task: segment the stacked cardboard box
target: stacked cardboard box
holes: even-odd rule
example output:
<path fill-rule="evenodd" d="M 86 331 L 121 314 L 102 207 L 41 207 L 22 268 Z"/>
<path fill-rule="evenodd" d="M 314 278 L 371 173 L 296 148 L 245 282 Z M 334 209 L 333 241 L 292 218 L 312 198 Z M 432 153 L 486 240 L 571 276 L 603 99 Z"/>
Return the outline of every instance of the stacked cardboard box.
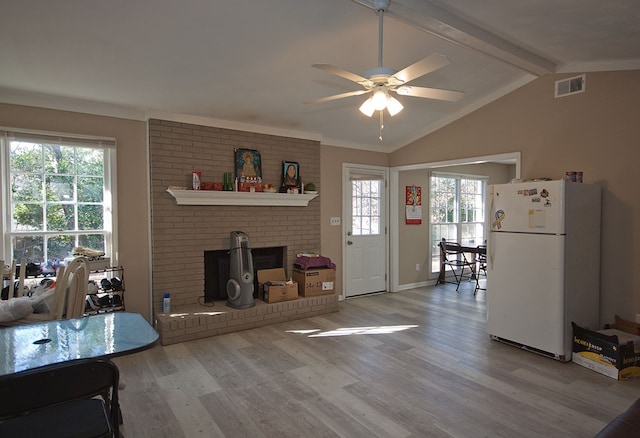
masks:
<path fill-rule="evenodd" d="M 335 290 L 335 269 L 325 269 L 293 269 L 293 280 L 299 284 L 299 292 L 301 296 L 308 297 L 333 294 Z"/>

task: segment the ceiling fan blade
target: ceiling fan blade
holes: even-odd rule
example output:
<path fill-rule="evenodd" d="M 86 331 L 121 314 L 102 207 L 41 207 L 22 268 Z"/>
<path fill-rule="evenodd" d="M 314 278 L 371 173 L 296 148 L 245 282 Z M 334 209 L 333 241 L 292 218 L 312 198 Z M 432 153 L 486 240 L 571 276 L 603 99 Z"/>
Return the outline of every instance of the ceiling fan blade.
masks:
<path fill-rule="evenodd" d="M 409 96 L 433 99 L 451 101 L 458 101 L 464 96 L 464 92 L 459 91 L 447 90 L 434 88 L 422 87 L 404 86 L 394 90 L 400 95 L 405 95 Z"/>
<path fill-rule="evenodd" d="M 321 103 L 348 97 L 361 95 L 370 92 L 370 90 L 356 90 L 358 91 L 353 91 L 336 95 L 326 97 L 304 102 L 306 104 L 312 104 Z"/>
<path fill-rule="evenodd" d="M 405 83 L 409 82 L 415 79 L 449 64 L 449 59 L 444 55 L 435 53 L 407 67 L 393 75 L 396 78 Z"/>
<path fill-rule="evenodd" d="M 327 64 L 314 64 L 311 66 L 335 75 L 339 76 L 356 83 L 361 83 L 369 80 L 368 79 L 359 75 L 338 68 Z"/>

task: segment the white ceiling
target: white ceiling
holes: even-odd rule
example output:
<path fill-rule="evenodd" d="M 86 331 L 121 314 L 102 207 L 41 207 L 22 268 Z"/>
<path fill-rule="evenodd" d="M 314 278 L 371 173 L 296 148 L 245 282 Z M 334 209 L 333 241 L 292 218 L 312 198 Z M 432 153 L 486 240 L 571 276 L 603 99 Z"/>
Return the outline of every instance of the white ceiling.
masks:
<path fill-rule="evenodd" d="M 156 117 L 321 140 L 325 144 L 390 152 L 544 74 L 556 72 L 582 72 L 640 68 L 640 3 L 636 0 L 547 0 L 525 1 L 501 0 L 393 0 L 384 20 L 384 66 L 399 70 L 435 52 L 446 55 L 452 63 L 413 81 L 411 85 L 460 90 L 466 94 L 456 103 L 399 96 L 406 109 L 393 118 L 386 116 L 382 142 L 378 140 L 378 117 L 366 118 L 357 109 L 367 96 L 358 96 L 309 106 L 305 101 L 359 89 L 358 85 L 311 67 L 315 63 L 326 63 L 361 75 L 378 64 L 378 19 L 371 0 L 113 0 L 98 2 L 82 0 L 2 0 L 0 23 L 0 102 L 24 104 L 141 119 Z"/>

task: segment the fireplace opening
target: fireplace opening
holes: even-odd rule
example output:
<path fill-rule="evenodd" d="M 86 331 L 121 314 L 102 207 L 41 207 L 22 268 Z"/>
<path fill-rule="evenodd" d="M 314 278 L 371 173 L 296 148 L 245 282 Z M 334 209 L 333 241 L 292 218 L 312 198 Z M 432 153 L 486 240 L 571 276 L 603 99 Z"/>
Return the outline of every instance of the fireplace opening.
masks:
<path fill-rule="evenodd" d="M 227 300 L 226 284 L 229 279 L 230 263 L 230 257 L 229 250 L 212 250 L 204 252 L 204 272 L 205 302 L 209 302 Z M 252 254 L 254 274 L 254 298 L 258 298 L 258 291 L 257 270 L 266 269 L 279 268 L 284 267 L 284 259 L 286 252 L 286 247 L 266 247 L 264 248 L 252 248 L 251 252 Z"/>

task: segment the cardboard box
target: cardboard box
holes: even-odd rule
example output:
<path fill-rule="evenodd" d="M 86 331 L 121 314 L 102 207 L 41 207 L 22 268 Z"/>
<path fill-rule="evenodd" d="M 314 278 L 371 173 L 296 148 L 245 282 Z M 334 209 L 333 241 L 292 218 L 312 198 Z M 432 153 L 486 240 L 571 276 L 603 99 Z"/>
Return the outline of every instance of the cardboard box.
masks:
<path fill-rule="evenodd" d="M 306 270 L 298 269 L 293 269 L 293 278 L 299 285 L 299 292 L 301 296 L 307 297 L 311 297 L 323 295 L 329 295 L 334 293 L 335 273 L 335 269 L 310 269 Z"/>
<path fill-rule="evenodd" d="M 640 377 L 640 337 L 615 329 L 610 329 L 594 331 L 581 327 L 572 322 L 573 334 L 572 361 L 578 364 L 617 380 L 622 380 L 633 377 Z"/>
<path fill-rule="evenodd" d="M 294 300 L 298 298 L 298 283 L 295 282 L 288 284 L 285 273 L 284 268 L 276 268 L 272 269 L 258 270 L 257 274 L 259 286 L 259 298 L 268 303 L 274 303 L 291 300 Z"/>

